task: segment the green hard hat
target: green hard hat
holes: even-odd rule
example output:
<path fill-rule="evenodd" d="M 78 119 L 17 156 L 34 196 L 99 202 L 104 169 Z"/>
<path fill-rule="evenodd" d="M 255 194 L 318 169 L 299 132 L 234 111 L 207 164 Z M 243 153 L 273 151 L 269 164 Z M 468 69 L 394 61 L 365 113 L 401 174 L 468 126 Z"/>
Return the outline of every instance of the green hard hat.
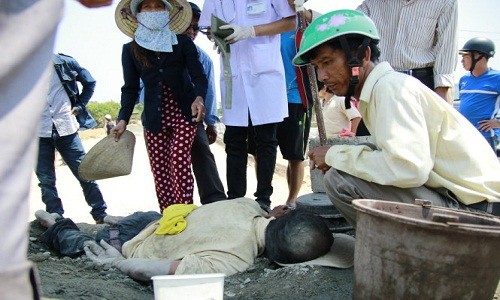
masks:
<path fill-rule="evenodd" d="M 380 38 L 376 27 L 372 20 L 362 12 L 355 10 L 336 10 L 325 14 L 317 18 L 308 26 L 304 32 L 302 40 L 300 44 L 299 50 L 293 60 L 293 64 L 298 66 L 308 64 L 309 62 L 302 59 L 301 56 L 327 41 L 337 38 L 344 35 L 355 34 L 365 36 L 378 41 Z"/>

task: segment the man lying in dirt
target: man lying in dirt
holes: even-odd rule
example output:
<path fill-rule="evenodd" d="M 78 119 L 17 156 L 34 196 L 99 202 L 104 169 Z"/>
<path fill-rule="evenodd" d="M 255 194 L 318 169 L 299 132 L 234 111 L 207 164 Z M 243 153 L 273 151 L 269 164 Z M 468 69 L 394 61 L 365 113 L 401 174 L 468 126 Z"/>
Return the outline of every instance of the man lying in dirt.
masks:
<path fill-rule="evenodd" d="M 354 238 L 340 234 L 332 235 L 323 219 L 307 211 L 298 209 L 292 210 L 283 205 L 277 206 L 268 214 L 262 210 L 257 202 L 247 198 L 240 198 L 232 200 L 216 202 L 198 207 L 191 204 L 173 205 L 164 210 L 163 216 L 156 212 L 137 212 L 118 221 L 115 225 L 109 226 L 100 231 L 95 238 L 83 232 L 69 219 L 57 217 L 42 210 L 36 212 L 35 216 L 43 226 L 49 228 L 38 238 L 50 248 L 62 255 L 75 257 L 84 253 L 95 263 L 110 265 L 136 280 L 145 281 L 156 275 L 210 273 L 224 273 L 228 276 L 245 270 L 253 264 L 256 257 L 265 253 L 269 259 L 279 264 L 296 264 L 321 265 L 347 269 L 353 265 L 354 251 Z"/>

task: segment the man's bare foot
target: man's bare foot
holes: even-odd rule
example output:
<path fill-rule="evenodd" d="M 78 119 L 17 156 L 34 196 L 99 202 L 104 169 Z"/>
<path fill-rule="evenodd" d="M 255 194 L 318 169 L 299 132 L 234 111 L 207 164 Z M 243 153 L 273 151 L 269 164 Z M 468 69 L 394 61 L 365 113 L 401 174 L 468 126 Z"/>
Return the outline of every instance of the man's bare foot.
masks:
<path fill-rule="evenodd" d="M 62 216 L 57 213 L 49 213 L 43 210 L 39 210 L 35 212 L 35 216 L 38 221 L 39 221 L 41 225 L 47 228 L 55 224 L 57 220 L 62 218 Z"/>

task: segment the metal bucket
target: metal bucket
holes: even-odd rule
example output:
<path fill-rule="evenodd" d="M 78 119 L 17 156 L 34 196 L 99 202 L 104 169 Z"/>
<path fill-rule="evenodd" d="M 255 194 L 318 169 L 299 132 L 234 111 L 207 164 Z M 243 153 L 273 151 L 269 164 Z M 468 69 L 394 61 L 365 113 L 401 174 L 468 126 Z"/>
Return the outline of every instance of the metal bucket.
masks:
<path fill-rule="evenodd" d="M 354 299 L 492 299 L 500 279 L 500 218 L 452 209 L 431 206 L 429 201 L 416 200 L 416 205 L 376 200 L 361 199 L 352 201 L 357 212 L 355 256 L 354 270 L 355 274 Z"/>

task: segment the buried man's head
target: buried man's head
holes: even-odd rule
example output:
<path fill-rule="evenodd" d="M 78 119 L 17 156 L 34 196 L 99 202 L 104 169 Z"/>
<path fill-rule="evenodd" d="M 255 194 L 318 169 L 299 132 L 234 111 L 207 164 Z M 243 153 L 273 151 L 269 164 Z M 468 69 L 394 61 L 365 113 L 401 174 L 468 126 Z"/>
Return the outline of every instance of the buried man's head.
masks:
<path fill-rule="evenodd" d="M 288 264 L 299 263 L 315 259 L 326 254 L 330 251 L 333 241 L 333 237 L 326 224 L 322 218 L 304 210 L 296 209 L 285 215 L 270 222 L 266 229 L 265 242 L 266 253 L 269 258 L 277 263 Z"/>

